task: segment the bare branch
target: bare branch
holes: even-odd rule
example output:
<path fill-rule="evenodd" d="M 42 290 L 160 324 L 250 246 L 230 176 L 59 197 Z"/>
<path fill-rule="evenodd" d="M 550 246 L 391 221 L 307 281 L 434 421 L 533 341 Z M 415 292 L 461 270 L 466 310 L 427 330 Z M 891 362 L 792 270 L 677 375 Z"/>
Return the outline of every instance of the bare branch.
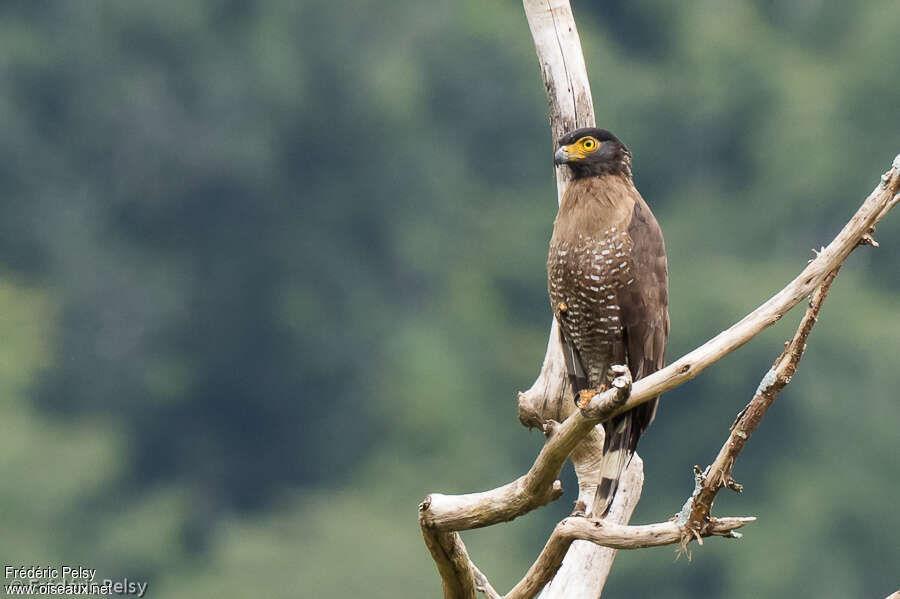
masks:
<path fill-rule="evenodd" d="M 518 414 L 520 422 L 528 428 L 541 428 L 544 422 L 549 420 L 562 421 L 575 411 L 572 388 L 568 380 L 562 348 L 560 342 L 560 333 L 558 323 L 555 318 L 552 318 L 547 348 L 539 376 L 528 390 L 519 393 L 518 404 Z M 602 458 L 602 443 L 600 455 Z"/>
<path fill-rule="evenodd" d="M 532 35 L 541 70 L 541 76 L 547 92 L 551 134 L 554 141 L 568 131 L 578 127 L 595 126 L 593 103 L 580 41 L 569 0 L 523 0 L 523 5 Z M 570 177 L 569 168 L 556 168 L 558 196 L 560 202 Z"/>
<path fill-rule="evenodd" d="M 503 599 L 530 599 L 536 596 L 555 575 L 560 568 L 571 544 L 575 539 L 567 536 L 559 529 L 567 520 L 563 520 L 554 530 L 542 551 L 523 579 L 506 595 Z"/>
<path fill-rule="evenodd" d="M 562 521 L 557 528 L 565 538 L 585 540 L 619 550 L 627 550 L 661 546 L 679 543 L 681 538 L 681 528 L 674 522 L 670 521 L 647 525 L 616 525 L 603 520 L 580 518 L 569 518 Z M 701 533 L 702 537 L 715 536 L 735 537 L 732 532 L 748 523 L 756 521 L 756 517 L 726 517 L 713 519 L 709 528 Z"/>
<path fill-rule="evenodd" d="M 669 366 L 634 383 L 629 398 L 623 402 L 622 389 L 614 388 L 594 397 L 586 409 L 574 412 L 560 425 L 542 450 L 528 474 L 504 487 L 483 493 L 453 497 L 435 494 L 423 503 L 431 511 L 423 514 L 426 523 L 448 530 L 462 530 L 511 519 L 548 502 L 553 495 L 551 486 L 566 458 L 583 438 L 600 422 L 634 407 L 664 391 L 680 385 L 743 344 L 764 329 L 778 321 L 788 311 L 833 275 L 853 249 L 860 244 L 889 206 L 896 204 L 895 196 L 900 188 L 900 168 L 892 167 L 838 236 L 785 288 L 735 325 Z M 900 164 L 900 156 L 894 163 Z"/>
<path fill-rule="evenodd" d="M 424 526 L 438 530 L 458 531 L 489 526 L 497 523 L 509 521 L 519 516 L 558 498 L 563 494 L 561 483 L 555 480 L 540 488 L 527 482 L 532 471 L 512 482 L 493 490 L 462 495 L 447 495 L 436 493 L 428 495 L 420 505 L 420 520 Z M 559 472 L 568 454 L 560 452 L 547 443 L 540 454 L 556 454 L 549 472 L 555 469 L 554 478 Z"/>
<path fill-rule="evenodd" d="M 499 493 L 476 494 L 461 501 L 462 506 L 492 506 L 484 517 L 474 516 L 472 511 L 464 508 L 454 514 L 453 503 L 436 494 L 427 497 L 420 509 L 420 524 L 427 539 L 429 532 L 425 529 L 437 524 L 449 529 L 487 525 L 494 522 L 508 520 L 557 498 L 561 493 L 561 487 L 556 479 L 564 461 L 574 450 L 568 443 L 584 440 L 575 450 L 573 459 L 579 478 L 579 502 L 591 506 L 595 487 L 592 478 L 603 449 L 603 427 L 587 426 L 582 422 L 569 422 L 570 428 L 577 423 L 576 435 L 558 435 L 560 450 L 553 449 L 553 435 L 527 475 L 508 485 Z M 579 126 L 595 125 L 592 99 L 578 33 L 568 0 L 523 0 L 524 10 L 533 36 L 542 76 L 547 92 L 551 132 L 554 141 L 565 132 Z M 533 426 L 543 427 L 552 419 L 561 422 L 574 410 L 571 402 L 558 401 L 559 410 L 553 418 L 544 407 L 530 415 L 520 411 L 520 420 Z M 543 377 L 548 384 L 543 397 L 562 398 L 569 383 L 564 374 L 558 375 Z M 548 356 L 555 344 L 559 360 L 545 360 L 545 364 L 563 365 L 555 321 L 551 327 Z M 559 201 L 564 193 L 569 177 L 568 168 L 555 169 Z M 451 515 L 442 523 L 441 512 Z"/>
<path fill-rule="evenodd" d="M 541 595 L 541 599 L 570 599 L 580 597 L 600 597 L 616 555 L 617 550 L 587 541 L 576 540 L 571 546 L 560 567 Z M 627 524 L 640 499 L 644 477 L 642 459 L 635 453 L 629 465 L 621 476 L 619 486 L 609 511 L 604 518 L 605 522 L 621 525 Z"/>
<path fill-rule="evenodd" d="M 614 549 L 636 549 L 680 543 L 682 530 L 675 522 L 666 522 L 648 525 L 636 526 L 617 525 L 606 520 L 575 517 L 570 517 L 561 521 L 556 527 L 541 553 L 524 578 L 503 599 L 532 599 L 556 574 L 570 545 L 577 540 L 583 540 Z M 704 536 L 727 536 L 736 537 L 733 531 L 756 519 L 752 517 L 743 518 L 722 518 L 711 521 L 710 526 L 700 534 Z M 569 597 L 586 596 L 582 594 L 577 595 L 573 593 Z"/>
<path fill-rule="evenodd" d="M 577 412 L 560 424 L 549 423 L 545 429 L 549 437 L 528 473 L 507 485 L 488 491 L 463 495 L 430 494 L 419 506 L 420 521 L 424 527 L 456 531 L 487 526 L 500 522 L 507 521 L 558 498 L 562 493 L 562 487 L 556 479 L 565 461 L 577 445 L 599 422 L 599 418 L 590 419 Z M 628 389 L 614 387 L 600 395 L 609 399 L 610 403 L 621 402 Z"/>
<path fill-rule="evenodd" d="M 477 590 L 481 592 L 489 599 L 502 599 L 502 596 L 496 591 L 482 572 L 472 563 L 471 566 L 474 572 L 477 588 Z"/>
<path fill-rule="evenodd" d="M 458 496 L 431 494 L 420 504 L 419 519 L 425 541 L 442 577 L 445 598 L 470 599 L 479 588 L 491 599 L 500 596 L 470 560 L 457 531 L 488 525 L 512 519 L 559 497 L 562 491 L 557 477 L 566 458 L 572 456 L 579 479 L 579 503 L 589 507 L 595 483 L 592 478 L 604 443 L 601 422 L 629 410 L 667 390 L 686 382 L 781 318 L 789 310 L 829 280 L 856 245 L 875 245 L 874 226 L 900 199 L 900 155 L 875 190 L 831 244 L 784 289 L 738 323 L 668 367 L 636 382 L 631 390 L 614 388 L 594 397 L 583 411 L 573 407 L 555 320 L 552 324 L 546 355 L 538 380 L 519 397 L 519 416 L 524 425 L 542 427 L 549 438 L 529 472 L 512 483 L 490 491 Z M 683 535 L 683 521 L 636 527 L 625 526 L 641 492 L 642 474 L 631 484 L 621 486 L 612 506 L 622 505 L 621 524 L 587 518 L 569 518 L 560 523 L 532 569 L 507 597 L 533 597 L 544 586 L 546 596 L 599 596 L 615 551 L 606 549 L 596 584 L 579 593 L 564 593 L 570 580 L 585 577 L 559 572 L 573 563 L 573 572 L 582 572 L 590 557 L 579 539 L 613 548 L 634 548 L 679 542 Z M 547 91 L 553 139 L 573 127 L 594 125 L 592 103 L 580 44 L 568 0 L 523 0 Z M 708 508 L 701 528 L 686 527 L 696 539 L 713 534 L 725 534 L 753 519 L 706 519 Z M 558 197 L 562 198 L 568 179 L 566 169 L 556 169 Z M 729 474 L 719 481 L 736 488 Z"/>
<path fill-rule="evenodd" d="M 884 215 L 889 207 L 896 204 L 900 179 L 900 156 L 893 167 L 834 241 L 817 256 L 798 277 L 779 293 L 731 328 L 666 368 L 634 383 L 630 398 L 622 402 L 621 389 L 613 388 L 593 398 L 586 412 L 595 417 L 587 418 L 582 411 L 575 411 L 560 424 L 549 428 L 550 437 L 529 472 L 512 483 L 491 491 L 459 496 L 432 494 L 420 505 L 420 519 L 423 529 L 458 530 L 483 526 L 508 520 L 547 503 L 561 494 L 556 478 L 566 458 L 586 435 L 603 419 L 639 404 L 650 396 L 680 385 L 778 320 L 812 291 L 825 283 L 874 226 L 878 218 Z"/>
<path fill-rule="evenodd" d="M 732 473 L 735 461 L 759 423 L 780 392 L 791 380 L 797 369 L 799 361 L 805 350 L 808 337 L 817 320 L 819 312 L 840 266 L 830 272 L 813 296 L 797 331 L 763 379 L 750 403 L 740 412 L 731 428 L 731 433 L 713 463 L 701 477 L 701 486 L 690 502 L 690 514 L 685 523 L 682 545 L 686 547 L 696 533 L 711 525 L 709 515 L 715 497 L 720 489 L 727 487 L 740 492 L 741 486 L 733 480 Z"/>
<path fill-rule="evenodd" d="M 595 550 L 594 555 L 602 558 L 603 554 L 598 552 L 614 553 L 620 549 L 635 549 L 679 543 L 681 536 L 681 527 L 673 521 L 649 525 L 637 526 L 622 525 L 620 521 L 627 521 L 637 503 L 637 498 L 626 489 L 632 487 L 639 489 L 644 474 L 640 458 L 635 456 L 622 478 L 626 493 L 617 494 L 608 516 L 602 520 L 572 516 L 561 521 L 555 528 L 543 550 L 525 576 L 503 599 L 524 599 L 534 597 L 543 589 L 543 596 L 575 597 L 598 596 L 607 577 L 612 558 L 603 572 L 603 561 L 592 561 L 582 564 L 570 575 L 562 575 L 568 561 L 591 553 L 568 551 L 573 544 L 582 543 Z M 754 519 L 749 518 L 724 518 L 716 520 L 701 534 L 705 536 L 734 536 L 733 531 Z M 474 564 L 469 563 L 477 588 L 489 599 L 501 599 L 501 595 L 491 586 L 486 577 Z M 599 567 L 601 572 L 592 572 Z M 463 547 L 460 557 L 465 554 Z"/>
<path fill-rule="evenodd" d="M 566 132 L 577 127 L 595 126 L 593 103 L 580 41 L 569 0 L 522 0 L 532 35 L 547 95 L 551 134 L 554 142 Z M 547 420 L 564 421 L 575 411 L 559 339 L 558 323 L 552 319 L 547 349 L 540 375 L 530 389 L 519 396 L 519 419 L 528 427 L 542 427 Z M 578 496 L 576 504 L 589 516 L 593 514 L 594 505 L 602 474 L 600 467 L 603 458 L 604 436 L 603 426 L 593 426 L 571 452 L 571 457 L 578 480 Z M 599 596 L 616 552 L 587 543 L 576 543 L 565 560 L 560 576 L 583 585 L 585 594 L 576 596 Z M 621 494 L 623 505 L 630 506 L 620 513 L 622 524 L 627 523 L 640 496 L 643 480 L 642 469 L 640 476 L 628 485 L 619 485 L 614 502 Z M 569 168 L 556 168 L 558 202 L 562 198 L 570 178 Z M 567 582 L 559 581 L 544 595 L 562 597 L 567 595 Z"/>
<path fill-rule="evenodd" d="M 442 580 L 442 587 L 444 599 L 474 599 L 476 595 L 476 589 L 475 574 L 465 546 L 459 534 L 455 532 L 448 533 L 431 529 L 421 525 L 423 537 L 435 563 Z"/>

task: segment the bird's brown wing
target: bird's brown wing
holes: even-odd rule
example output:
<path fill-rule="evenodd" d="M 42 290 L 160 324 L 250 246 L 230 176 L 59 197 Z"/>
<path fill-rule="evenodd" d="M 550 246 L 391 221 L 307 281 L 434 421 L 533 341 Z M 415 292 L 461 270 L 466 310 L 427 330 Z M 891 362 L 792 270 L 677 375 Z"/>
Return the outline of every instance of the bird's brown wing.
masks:
<path fill-rule="evenodd" d="M 633 243 L 631 258 L 634 281 L 623 289 L 620 302 L 628 365 L 635 381 L 663 368 L 665 361 L 665 347 L 669 331 L 668 298 L 668 275 L 666 254 L 662 233 L 656 219 L 642 198 L 638 197 L 635 202 L 634 209 L 628 231 Z M 655 416 L 658 398 L 654 398 L 631 411 L 631 437 L 626 444 L 633 451 L 639 437 L 647 428 Z"/>
<path fill-rule="evenodd" d="M 635 190 L 634 207 L 627 229 L 631 242 L 630 264 L 625 275 L 633 280 L 624 281 L 618 292 L 626 360 L 633 378 L 637 380 L 654 372 L 665 364 L 665 346 L 669 329 L 667 263 L 662 233 L 650 209 Z M 595 501 L 594 513 L 602 516 L 608 511 L 616 491 L 621 474 L 636 449 L 638 440 L 655 416 L 659 398 L 655 398 L 605 423 L 604 458 L 601 467 L 601 481 Z"/>

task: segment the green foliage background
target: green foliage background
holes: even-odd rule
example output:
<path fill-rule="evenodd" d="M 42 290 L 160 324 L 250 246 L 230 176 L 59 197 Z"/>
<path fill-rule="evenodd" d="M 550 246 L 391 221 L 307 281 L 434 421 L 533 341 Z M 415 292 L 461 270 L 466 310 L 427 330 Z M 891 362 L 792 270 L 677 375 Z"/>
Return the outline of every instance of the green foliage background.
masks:
<path fill-rule="evenodd" d="M 100 569 L 100 576 L 149 580 L 152 597 L 436 597 L 440 583 L 417 531 L 415 506 L 427 491 L 461 492 L 493 487 L 522 473 L 543 441 L 515 421 L 515 391 L 530 386 L 543 354 L 550 317 L 545 298 L 544 257 L 555 211 L 545 100 L 527 26 L 519 2 L 376 0 L 236 2 L 227 0 L 50 2 L 20 0 L 0 4 L 0 423 L 0 556 L 4 564 L 79 564 Z M 900 9 L 888 0 L 860 4 L 765 0 L 675 3 L 658 0 L 575 2 L 600 124 L 616 132 L 634 151 L 636 181 L 667 234 L 672 284 L 670 357 L 679 355 L 719 331 L 780 288 L 849 217 L 900 149 Z M 687 564 L 667 548 L 620 554 L 606 593 L 611 597 L 882 597 L 899 587 L 898 340 L 900 336 L 900 219 L 893 213 L 877 231 L 882 248 L 857 251 L 838 279 L 800 370 L 743 455 L 735 473 L 747 491 L 718 501 L 717 513 L 760 516 L 741 542 L 710 541 Z M 691 465 L 707 464 L 796 321 L 795 315 L 664 400 L 657 421 L 640 446 L 649 478 L 634 522 L 665 520 L 691 491 Z M 509 588 L 536 555 L 554 523 L 569 511 L 575 482 L 566 472 L 567 498 L 511 524 L 465 535 L 474 558 L 499 588 Z"/>

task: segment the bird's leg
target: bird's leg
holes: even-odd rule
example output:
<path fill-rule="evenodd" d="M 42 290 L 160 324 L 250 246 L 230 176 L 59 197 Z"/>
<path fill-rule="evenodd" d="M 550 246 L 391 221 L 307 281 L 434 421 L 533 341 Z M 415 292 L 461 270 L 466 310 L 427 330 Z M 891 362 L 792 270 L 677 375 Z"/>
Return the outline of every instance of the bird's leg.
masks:
<path fill-rule="evenodd" d="M 616 398 L 613 400 L 616 405 L 621 405 L 630 397 L 632 384 L 633 382 L 631 373 L 628 367 L 622 364 L 611 365 L 609 372 L 611 380 L 610 386 L 617 390 Z"/>
<path fill-rule="evenodd" d="M 620 401 L 624 402 L 630 393 L 630 387 L 632 383 L 630 371 L 625 365 L 611 365 L 607 375 L 607 382 L 602 384 L 597 388 L 593 388 L 581 390 L 576 396 L 575 401 L 578 408 L 583 410 L 589 405 L 591 400 L 598 394 L 606 391 L 612 387 L 615 387 L 623 392 L 624 398 Z"/>
<path fill-rule="evenodd" d="M 613 378 L 609 383 L 603 385 L 598 389 L 590 389 L 582 391 L 576 396 L 576 404 L 585 417 L 602 419 L 626 402 L 631 392 L 632 381 L 629 369 L 623 365 L 612 365 L 609 372 Z M 607 392 L 608 397 L 596 398 L 597 393 Z"/>

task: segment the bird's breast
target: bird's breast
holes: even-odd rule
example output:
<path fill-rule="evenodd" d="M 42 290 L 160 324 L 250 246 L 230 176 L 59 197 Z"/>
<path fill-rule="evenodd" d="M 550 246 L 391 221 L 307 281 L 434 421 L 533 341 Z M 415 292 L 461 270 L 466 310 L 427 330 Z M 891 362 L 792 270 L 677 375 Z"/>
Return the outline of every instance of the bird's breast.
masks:
<path fill-rule="evenodd" d="M 620 298 L 623 289 L 633 283 L 631 259 L 631 239 L 627 233 L 616 226 L 610 226 L 591 235 L 578 234 L 565 239 L 554 234 L 548 257 L 548 290 L 553 311 L 568 337 L 588 364 L 607 362 L 616 352 L 616 346 L 621 345 L 622 331 Z"/>

